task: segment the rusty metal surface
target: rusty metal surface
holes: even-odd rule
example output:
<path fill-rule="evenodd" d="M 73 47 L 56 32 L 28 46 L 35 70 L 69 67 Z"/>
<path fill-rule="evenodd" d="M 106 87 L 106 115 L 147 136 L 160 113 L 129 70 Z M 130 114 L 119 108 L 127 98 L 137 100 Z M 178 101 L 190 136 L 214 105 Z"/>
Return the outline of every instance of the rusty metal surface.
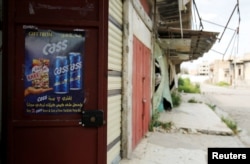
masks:
<path fill-rule="evenodd" d="M 215 32 L 199 31 L 184 29 L 183 30 L 183 37 L 182 39 L 180 35 L 181 31 L 179 28 L 168 28 L 167 30 L 159 32 L 160 40 L 159 44 L 165 51 L 169 56 L 171 60 L 175 63 L 180 63 L 184 61 L 198 59 L 196 58 L 202 57 L 204 53 L 208 52 L 216 41 L 217 39 L 217 35 L 220 33 Z"/>
<path fill-rule="evenodd" d="M 180 27 L 180 17 L 178 0 L 156 0 L 156 3 L 160 18 L 160 22 L 159 26 L 160 28 L 169 27 Z M 190 0 L 183 0 L 183 5 L 180 5 L 182 20 L 183 29 L 184 28 L 191 28 L 191 14 L 192 16 L 191 4 Z"/>
<path fill-rule="evenodd" d="M 184 61 L 193 60 L 203 56 L 204 53 L 208 52 L 216 41 L 219 33 L 215 32 L 210 32 L 199 30 L 191 30 L 192 14 L 192 1 L 188 0 L 156 0 L 156 2 L 158 13 L 157 18 L 158 16 L 158 22 L 157 27 L 159 43 L 161 47 L 170 58 L 171 61 L 175 64 L 179 64 Z M 178 5 L 180 1 L 181 5 Z"/>

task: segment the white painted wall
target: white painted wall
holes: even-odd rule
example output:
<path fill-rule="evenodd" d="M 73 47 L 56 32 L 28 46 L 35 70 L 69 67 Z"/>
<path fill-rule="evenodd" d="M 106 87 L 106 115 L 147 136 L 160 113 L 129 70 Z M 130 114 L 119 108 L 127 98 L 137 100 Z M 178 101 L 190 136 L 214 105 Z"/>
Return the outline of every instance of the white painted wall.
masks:
<path fill-rule="evenodd" d="M 150 49 L 151 49 L 151 33 L 139 16 L 135 10 L 133 10 L 133 34 L 146 46 Z"/>
<path fill-rule="evenodd" d="M 244 66 L 244 70 L 245 72 L 244 73 L 245 77 L 244 77 L 246 81 L 250 81 L 250 62 L 245 62 Z"/>
<path fill-rule="evenodd" d="M 132 30 L 132 27 L 131 22 L 133 14 L 129 14 L 133 12 L 133 7 L 130 1 L 126 0 L 123 5 L 124 9 L 124 25 L 123 48 L 123 79 L 123 101 L 122 105 L 123 109 L 122 114 L 122 152 L 122 156 L 126 158 L 131 158 L 132 156 L 132 103 L 132 77 L 133 47 L 133 35 L 131 35 Z"/>
<path fill-rule="evenodd" d="M 139 0 L 126 0 L 123 5 L 124 9 L 124 20 L 123 24 L 124 29 L 123 42 L 123 79 L 123 100 L 122 107 L 123 105 L 122 118 L 122 147 L 123 157 L 128 158 L 132 157 L 132 120 L 132 92 L 133 94 L 132 88 L 132 84 L 133 64 L 132 66 L 133 60 L 133 37 L 134 35 L 144 44 L 151 50 L 151 32 L 141 18 L 135 8 L 135 5 L 140 5 Z M 142 6 L 137 8 L 142 9 Z M 146 17 L 144 12 L 143 17 Z"/>

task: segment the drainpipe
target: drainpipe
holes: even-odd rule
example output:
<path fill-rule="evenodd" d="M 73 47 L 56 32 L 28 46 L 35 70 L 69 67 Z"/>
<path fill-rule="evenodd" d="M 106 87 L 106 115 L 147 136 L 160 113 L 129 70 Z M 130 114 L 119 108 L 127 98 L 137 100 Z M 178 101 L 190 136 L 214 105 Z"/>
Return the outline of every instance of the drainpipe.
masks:
<path fill-rule="evenodd" d="M 183 3 L 183 0 L 178 0 L 179 12 L 180 25 L 181 33 L 181 38 L 183 38 L 183 33 L 182 20 L 182 16 L 181 12 Z"/>

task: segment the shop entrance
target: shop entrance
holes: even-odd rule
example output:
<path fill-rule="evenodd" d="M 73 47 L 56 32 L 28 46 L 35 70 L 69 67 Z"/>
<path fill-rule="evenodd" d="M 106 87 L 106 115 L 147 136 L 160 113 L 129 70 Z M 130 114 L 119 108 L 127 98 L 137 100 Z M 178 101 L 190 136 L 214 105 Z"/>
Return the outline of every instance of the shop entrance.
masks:
<path fill-rule="evenodd" d="M 134 47 L 133 54 L 133 101 L 132 106 L 133 104 L 133 138 L 132 147 L 135 148 L 136 146 L 147 132 L 148 132 L 150 117 L 150 102 L 151 84 L 150 80 L 151 78 L 150 49 L 147 48 L 139 39 L 134 36 L 133 45 Z"/>
<path fill-rule="evenodd" d="M 107 159 L 107 128 L 106 124 L 107 116 L 107 47 L 108 1 L 102 0 L 90 0 L 86 1 L 80 0 L 71 1 L 45 0 L 6 0 L 6 21 L 4 41 L 3 72 L 3 84 L 5 87 L 3 90 L 3 98 L 4 138 L 6 158 L 4 162 L 14 164 L 105 164 Z"/>

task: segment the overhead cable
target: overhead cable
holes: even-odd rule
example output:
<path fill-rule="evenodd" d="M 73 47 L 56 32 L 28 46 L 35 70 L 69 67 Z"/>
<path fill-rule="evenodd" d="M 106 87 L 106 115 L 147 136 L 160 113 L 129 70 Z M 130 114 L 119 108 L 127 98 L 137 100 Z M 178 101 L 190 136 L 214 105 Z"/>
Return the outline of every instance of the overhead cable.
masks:
<path fill-rule="evenodd" d="M 239 26 L 237 29 L 237 45 L 236 54 L 238 54 L 239 44 Z"/>
<path fill-rule="evenodd" d="M 193 3 L 196 10 L 196 12 L 200 21 L 200 27 L 202 31 L 204 28 L 203 23 L 202 25 L 202 20 L 199 13 L 197 6 L 195 2 L 195 0 L 193 0 Z"/>
<path fill-rule="evenodd" d="M 236 29 L 227 47 L 223 55 L 222 60 L 224 60 L 224 57 L 226 53 L 232 42 L 235 37 L 235 36 L 237 33 L 237 29 Z"/>
<path fill-rule="evenodd" d="M 224 26 L 210 21 L 202 19 L 203 22 L 206 22 L 220 27 L 226 28 L 230 30 L 235 31 L 235 29 L 228 27 L 226 27 Z"/>
<path fill-rule="evenodd" d="M 210 49 L 210 50 L 222 55 L 224 54 L 216 50 L 212 49 Z"/>
<path fill-rule="evenodd" d="M 238 22 L 240 25 L 241 20 L 240 11 L 239 4 L 239 0 L 237 0 L 238 8 L 237 13 L 238 11 L 239 18 Z"/>
<path fill-rule="evenodd" d="M 235 47 L 233 46 L 237 43 L 235 43 L 237 39 L 238 42 L 237 38 L 239 38 L 238 33 L 239 32 L 237 32 L 236 31 L 237 35 L 234 40 L 234 41 L 231 52 L 229 58 L 230 60 L 233 53 L 233 51 Z M 238 28 L 237 29 L 238 31 Z M 238 51 L 238 50 L 237 49 L 237 51 Z"/>
<path fill-rule="evenodd" d="M 195 12 L 192 12 L 192 16 L 193 20 L 195 23 L 194 24 L 196 25 L 192 26 L 195 28 L 196 31 L 197 27 L 196 24 L 197 26 L 197 22 Z M 193 4 L 192 7 L 194 6 Z M 193 8 L 192 10 L 194 10 Z"/>
<path fill-rule="evenodd" d="M 222 38 L 229 23 L 236 9 L 238 8 L 238 14 L 239 12 L 239 0 L 238 1 L 236 5 L 235 5 L 234 9 L 231 14 L 229 19 L 226 25 L 220 38 L 219 37 L 219 42 L 220 42 Z M 240 22 L 240 19 L 239 20 Z"/>

